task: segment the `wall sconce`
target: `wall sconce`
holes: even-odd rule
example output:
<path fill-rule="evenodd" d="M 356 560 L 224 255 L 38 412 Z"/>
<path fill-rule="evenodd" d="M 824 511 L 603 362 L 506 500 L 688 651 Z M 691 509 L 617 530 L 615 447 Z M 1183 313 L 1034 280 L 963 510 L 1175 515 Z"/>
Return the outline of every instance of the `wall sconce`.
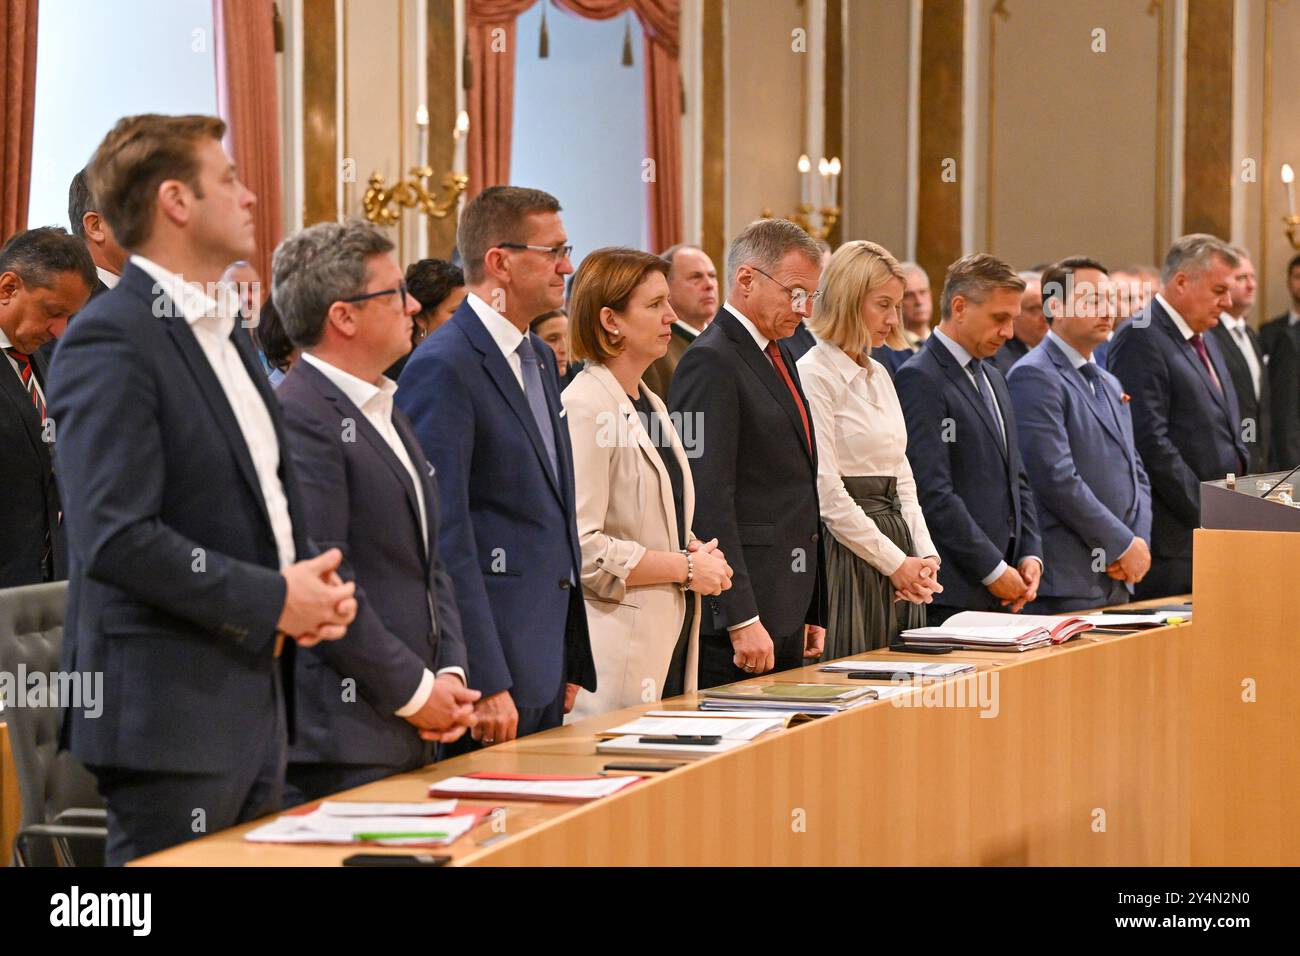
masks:
<path fill-rule="evenodd" d="M 1297 212 L 1294 187 L 1295 175 L 1293 168 L 1289 163 L 1284 163 L 1281 168 L 1281 178 L 1286 188 L 1287 196 L 1287 214 L 1283 218 L 1286 228 L 1286 235 L 1293 249 L 1300 250 L 1300 216 Z"/>
<path fill-rule="evenodd" d="M 796 162 L 801 184 L 801 201 L 789 219 L 813 237 L 820 240 L 827 240 L 841 213 L 838 203 L 838 180 L 843 168 L 838 156 L 829 160 L 823 157 L 819 160 L 817 178 L 813 179 L 811 159 L 803 153 Z M 761 218 L 772 218 L 771 208 L 764 208 Z"/>
<path fill-rule="evenodd" d="M 363 200 L 363 208 L 367 220 L 381 226 L 391 226 L 399 223 L 404 208 L 415 208 L 434 219 L 443 219 L 454 210 L 469 181 L 466 174 L 449 171 L 443 177 L 439 196 L 429 190 L 429 183 L 434 175 L 433 167 L 423 164 L 410 168 L 410 177 L 385 187 L 385 177 L 377 170 L 371 173 Z M 417 111 L 417 156 L 427 156 L 428 132 L 428 111 L 422 104 Z M 459 143 L 468 129 L 468 114 L 461 110 L 452 136 Z"/>

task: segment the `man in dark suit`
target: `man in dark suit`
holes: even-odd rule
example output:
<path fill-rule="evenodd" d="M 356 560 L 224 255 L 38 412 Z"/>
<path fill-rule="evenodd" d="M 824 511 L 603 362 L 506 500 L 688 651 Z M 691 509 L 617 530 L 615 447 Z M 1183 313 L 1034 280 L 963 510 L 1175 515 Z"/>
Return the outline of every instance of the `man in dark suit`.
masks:
<path fill-rule="evenodd" d="M 749 224 L 732 242 L 727 258 L 728 295 L 721 311 L 678 364 L 670 390 L 669 406 L 673 415 L 696 420 L 701 454 L 691 465 L 696 489 L 695 534 L 702 539 L 716 538 L 735 570 L 730 590 L 706 602 L 700 629 L 699 687 L 717 686 L 767 671 L 792 669 L 821 653 L 825 637 L 826 601 L 816 482 L 816 444 L 812 420 L 791 353 L 783 343 L 811 312 L 820 275 L 821 249 L 803 230 L 786 220 L 766 219 Z"/>
<path fill-rule="evenodd" d="M 1290 310 L 1263 324 L 1259 336 L 1260 344 L 1267 359 L 1271 394 L 1271 467 L 1277 470 L 1289 470 L 1300 463 L 1300 254 L 1289 261 L 1287 272 L 1288 286 L 1291 302 Z"/>
<path fill-rule="evenodd" d="M 718 276 L 711 258 L 698 247 L 678 243 L 661 254 L 669 263 L 670 303 L 677 317 L 666 354 L 652 363 L 642 379 L 649 388 L 666 401 L 674 372 L 681 356 L 707 326 L 718 309 Z"/>
<path fill-rule="evenodd" d="M 1107 366 L 1131 395 L 1136 444 L 1149 476 L 1153 494 L 1152 569 L 1135 591 L 1140 599 L 1189 593 L 1192 585 L 1192 532 L 1200 523 L 1200 482 L 1247 472 L 1249 456 L 1240 438 L 1240 416 L 1229 370 L 1216 341 L 1205 335 L 1231 305 L 1231 277 L 1240 260 L 1227 244 L 1207 234 L 1191 234 L 1174 241 L 1162 268 L 1162 287 L 1151 302 L 1113 337 Z"/>
<path fill-rule="evenodd" d="M 396 403 L 410 418 L 426 455 L 437 469 L 441 501 L 440 544 L 453 580 L 468 657 L 470 685 L 483 693 L 475 708 L 474 738 L 488 745 L 560 725 L 580 686 L 595 690 L 595 672 L 579 580 L 581 556 L 577 533 L 571 444 L 560 404 L 554 354 L 529 328 L 531 318 L 562 305 L 565 277 L 573 271 L 558 201 L 538 190 L 493 185 L 471 200 L 463 210 L 457 234 L 469 295 L 453 317 L 418 346 L 401 374 Z"/>
<path fill-rule="evenodd" d="M 469 727 L 478 691 L 467 690 L 467 663 L 453 587 L 438 549 L 438 487 L 407 418 L 392 407 L 396 385 L 383 372 L 410 349 L 412 323 L 422 304 L 404 291 L 402 271 L 391 255 L 392 243 L 369 225 L 352 222 L 317 224 L 283 241 L 274 254 L 273 293 L 287 332 L 302 354 L 275 393 L 284 408 L 293 459 L 299 473 L 308 532 L 319 547 L 338 547 L 344 552 L 343 576 L 356 579 L 359 589 L 358 614 L 345 640 L 302 651 L 296 664 L 294 700 L 299 731 L 289 753 L 286 802 L 300 803 L 425 765 L 433 760 L 433 741 L 451 743 Z"/>
<path fill-rule="evenodd" d="M 341 638 L 355 613 L 354 584 L 337 579 L 338 550 L 312 557 L 280 412 L 247 334 L 237 321 L 238 302 L 216 283 L 227 263 L 254 252 L 253 196 L 240 182 L 220 143 L 226 124 L 215 117 L 142 115 L 123 118 L 106 136 L 88 167 L 92 188 L 123 246 L 134 253 L 120 283 L 83 310 L 60 346 L 49 385 L 50 413 L 58 428 L 57 471 L 69 544 L 70 580 L 61 669 L 102 674 L 106 691 L 101 714 L 65 709 L 62 744 L 94 772 L 108 811 L 107 863 L 114 865 L 275 810 L 283 787 L 287 732 L 281 680 L 291 675 L 293 645 Z"/>
<path fill-rule="evenodd" d="M 86 172 L 83 168 L 74 177 L 70 184 L 68 202 L 68 215 L 72 234 L 82 240 L 93 261 L 98 281 L 92 292 L 92 298 L 116 286 L 127 263 L 128 254 L 117 241 L 109 224 L 100 212 L 88 185 Z"/>
<path fill-rule="evenodd" d="M 908 432 L 907 455 L 917 479 L 919 498 L 941 560 L 944 604 L 931 604 L 927 620 L 936 625 L 961 609 L 1018 611 L 1036 598 L 1044 564 L 1034 501 L 1019 449 L 1016 415 L 1002 375 L 989 360 L 1011 336 L 1026 283 L 1002 261 L 983 253 L 961 258 L 949 267 L 941 297 L 941 322 L 921 350 L 894 377 Z"/>
<path fill-rule="evenodd" d="M 1257 334 L 1246 318 L 1255 301 L 1257 287 L 1255 270 L 1248 254 L 1243 248 L 1233 246 L 1240 262 L 1232 274 L 1230 286 L 1231 307 L 1219 316 L 1219 323 L 1208 331 L 1217 344 L 1229 371 L 1240 415 L 1238 433 L 1249 451 L 1249 474 L 1266 473 L 1270 468 L 1271 405 L 1269 371 Z"/>
<path fill-rule="evenodd" d="M 1034 497 L 1045 552 L 1049 557 L 1031 613 L 1061 614 L 1129 601 L 1132 586 L 1141 580 L 1150 568 L 1151 503 L 1149 482 L 1135 446 L 1131 416 L 1118 380 L 1092 362 L 1092 351 L 1110 335 L 1113 326 L 1112 287 L 1103 265 L 1085 257 L 1071 257 L 1048 267 L 1042 275 L 1043 308 L 1050 329 L 1043 341 L 1015 365 L 1007 380 L 1015 410 L 1021 449 Z"/>
<path fill-rule="evenodd" d="M 1042 341 L 1048 330 L 1044 315 L 1040 270 L 1026 270 L 1018 274 L 1027 283 L 1021 298 L 1021 310 L 1014 322 L 1014 336 L 1001 346 L 993 357 L 992 362 L 1006 379 L 1014 364 Z"/>
<path fill-rule="evenodd" d="M 0 589 L 67 578 L 60 520 L 60 506 L 52 466 L 52 447 L 57 435 L 46 419 L 48 361 L 40 348 L 64 333 L 69 317 L 85 304 L 95 280 L 94 266 L 81 243 L 58 227 L 43 227 L 14 235 L 0 250 L 0 412 L 0 538 Z"/>

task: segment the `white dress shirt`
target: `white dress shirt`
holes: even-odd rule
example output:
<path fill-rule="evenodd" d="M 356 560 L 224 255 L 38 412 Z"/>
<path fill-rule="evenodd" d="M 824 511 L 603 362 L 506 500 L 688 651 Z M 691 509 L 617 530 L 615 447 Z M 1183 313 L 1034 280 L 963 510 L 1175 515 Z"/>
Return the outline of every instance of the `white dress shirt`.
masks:
<path fill-rule="evenodd" d="M 5 357 L 13 371 L 18 377 L 21 384 L 22 374 L 19 363 L 5 352 Z M 39 381 L 33 373 L 32 381 L 39 398 L 43 408 L 46 404 L 44 393 Z M 0 328 L 0 353 L 9 348 L 13 345 L 4 331 Z M 29 357 L 34 369 L 36 364 Z"/>
<path fill-rule="evenodd" d="M 120 275 L 114 273 L 102 267 L 96 266 L 96 272 L 101 282 L 109 289 L 114 289 L 120 280 Z"/>
<path fill-rule="evenodd" d="M 1061 337 L 1052 330 L 1049 330 L 1046 335 L 1063 353 L 1075 371 L 1079 371 L 1086 365 L 1094 361 L 1089 357 L 1085 357 Z M 1095 395 L 1097 391 L 1089 378 L 1080 372 L 1080 376 Z"/>
<path fill-rule="evenodd" d="M 521 358 L 516 352 L 525 336 L 516 326 L 473 292 L 467 295 L 467 302 L 480 319 L 503 354 L 522 390 L 525 390 Z"/>
<path fill-rule="evenodd" d="M 969 363 L 974 357 L 963 347 L 937 327 L 931 332 L 933 336 L 948 349 L 966 373 L 968 379 L 976 390 L 978 399 L 983 402 L 982 394 Z M 993 404 L 997 412 L 997 420 L 1005 447 L 1010 447 L 1006 445 L 1006 429 L 1005 420 L 995 391 L 985 374 L 986 385 L 993 396 Z M 980 582 L 987 587 L 1003 575 L 1009 566 L 1005 561 L 1000 561 L 998 565 Z M 1039 556 L 1027 556 L 1021 561 L 1031 559 L 1037 561 L 1042 569 L 1043 561 Z"/>
<path fill-rule="evenodd" d="M 420 539 L 427 554 L 428 523 L 424 493 L 421 478 L 392 421 L 393 397 L 397 389 L 396 383 L 382 375 L 378 385 L 363 380 L 308 352 L 303 352 L 302 359 L 317 369 L 353 402 L 392 450 L 409 475 L 415 489 L 421 526 L 426 532 Z M 425 667 L 419 686 L 408 703 L 394 712 L 396 716 L 407 717 L 419 711 L 427 701 L 433 690 L 435 674 Z M 438 675 L 453 673 L 466 683 L 465 675 L 461 667 L 440 668 Z M 430 607 L 432 617 L 432 599 Z"/>
<path fill-rule="evenodd" d="M 211 366 L 237 422 L 252 460 L 277 547 L 280 567 L 287 567 L 296 561 L 292 523 L 283 486 L 279 477 L 281 454 L 270 412 L 248 373 L 231 338 L 239 306 L 233 288 L 219 302 L 211 298 L 198 283 L 189 283 L 156 263 L 140 255 L 131 255 L 131 261 L 156 281 L 155 293 L 165 292 L 181 311 Z"/>
<path fill-rule="evenodd" d="M 906 454 L 906 426 L 893 383 L 883 365 L 871 358 L 862 367 L 837 346 L 820 341 L 796 363 L 815 424 L 818 455 L 818 487 L 822 520 L 836 539 L 886 577 L 896 572 L 908 555 L 884 534 L 848 493 L 842 478 L 846 476 L 895 476 L 902 515 L 909 529 L 918 556 L 937 555 L 918 501 L 915 481 Z"/>
<path fill-rule="evenodd" d="M 1247 331 L 1247 323 L 1245 317 L 1237 318 L 1225 312 L 1220 314 L 1220 321 L 1229 333 L 1229 337 L 1243 357 L 1247 364 L 1251 375 L 1253 390 L 1256 401 L 1260 398 L 1262 367 Z"/>
<path fill-rule="evenodd" d="M 1160 303 L 1176 326 L 1185 341 L 1189 343 L 1192 337 L 1196 334 L 1181 315 L 1161 294 L 1157 293 L 1155 297 Z M 1208 372 L 1215 385 L 1222 391 L 1222 385 L 1212 360 L 1208 364 Z M 1199 363 L 1199 354 L 1196 359 Z"/>

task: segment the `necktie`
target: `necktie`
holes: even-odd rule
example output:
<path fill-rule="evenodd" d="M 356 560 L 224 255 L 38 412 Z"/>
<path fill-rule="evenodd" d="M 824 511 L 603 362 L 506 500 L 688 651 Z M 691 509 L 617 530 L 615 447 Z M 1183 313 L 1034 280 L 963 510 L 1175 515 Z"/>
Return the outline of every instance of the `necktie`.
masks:
<path fill-rule="evenodd" d="M 555 440 L 550 413 L 544 391 L 536 355 L 529 339 L 526 335 L 515 352 L 521 359 L 525 394 L 548 456 L 553 476 L 558 482 L 558 467 Z"/>
<path fill-rule="evenodd" d="M 1217 391 L 1222 395 L 1222 387 L 1208 354 L 1208 350 L 1200 333 L 1194 333 L 1189 340 L 1196 352 L 1202 364 L 1207 371 Z"/>
<path fill-rule="evenodd" d="M 812 454 L 812 441 L 807 411 L 784 361 L 776 341 L 769 341 L 765 351 L 777 372 L 789 390 L 795 405 L 799 412 L 809 453 Z"/>
<path fill-rule="evenodd" d="M 5 348 L 6 352 L 16 364 L 20 379 L 42 421 L 46 419 L 46 409 L 35 379 L 34 368 L 29 354 L 20 352 L 15 348 Z"/>
<path fill-rule="evenodd" d="M 968 366 L 973 376 L 977 389 L 987 408 L 991 417 L 1002 448 L 1005 452 L 1005 438 L 1001 429 L 999 412 L 983 369 L 983 362 L 977 358 L 972 358 Z"/>
<path fill-rule="evenodd" d="M 1088 362 L 1078 369 L 1090 385 L 1092 397 L 1092 404 L 1104 420 L 1117 424 L 1112 406 L 1104 385 L 1101 379 L 1100 370 L 1094 363 Z"/>

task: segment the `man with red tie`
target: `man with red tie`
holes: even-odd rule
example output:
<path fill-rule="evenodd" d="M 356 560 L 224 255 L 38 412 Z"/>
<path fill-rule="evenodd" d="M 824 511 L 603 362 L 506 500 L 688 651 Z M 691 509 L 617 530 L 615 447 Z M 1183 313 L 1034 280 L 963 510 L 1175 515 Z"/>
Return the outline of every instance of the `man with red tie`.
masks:
<path fill-rule="evenodd" d="M 1240 260 L 1228 244 L 1209 234 L 1190 234 L 1173 242 L 1161 271 L 1161 291 L 1112 338 L 1106 368 L 1119 379 L 1131 399 L 1135 441 L 1151 483 L 1153 507 L 1151 572 L 1137 585 L 1136 598 L 1143 599 L 1191 592 L 1193 531 L 1199 525 L 1200 482 L 1247 472 L 1248 454 L 1242 438 L 1242 425 L 1230 371 L 1216 342 L 1205 334 L 1218 323 L 1220 314 L 1231 308 L 1231 277 Z"/>
<path fill-rule="evenodd" d="M 825 632 L 826 599 L 819 529 L 816 446 L 812 420 L 786 340 L 810 317 L 820 276 L 822 249 L 801 228 L 786 220 L 766 219 L 752 223 L 731 243 L 727 261 L 729 294 L 716 318 L 683 355 L 672 377 L 668 403 L 673 415 L 699 435 L 699 456 L 691 463 L 697 492 L 694 529 L 703 540 L 716 537 L 734 568 L 733 589 L 706 601 L 700 630 L 699 687 L 716 686 L 768 671 L 791 669 L 820 654 Z"/>
<path fill-rule="evenodd" d="M 0 350 L 5 358 L 0 363 L 0 515 L 0 588 L 45 582 L 66 577 L 59 530 L 60 508 L 52 470 L 53 431 L 46 422 L 45 389 L 47 358 L 36 350 L 64 332 L 69 317 L 84 305 L 98 281 L 93 261 L 83 244 L 60 227 L 42 227 L 13 235 L 0 252 Z"/>

